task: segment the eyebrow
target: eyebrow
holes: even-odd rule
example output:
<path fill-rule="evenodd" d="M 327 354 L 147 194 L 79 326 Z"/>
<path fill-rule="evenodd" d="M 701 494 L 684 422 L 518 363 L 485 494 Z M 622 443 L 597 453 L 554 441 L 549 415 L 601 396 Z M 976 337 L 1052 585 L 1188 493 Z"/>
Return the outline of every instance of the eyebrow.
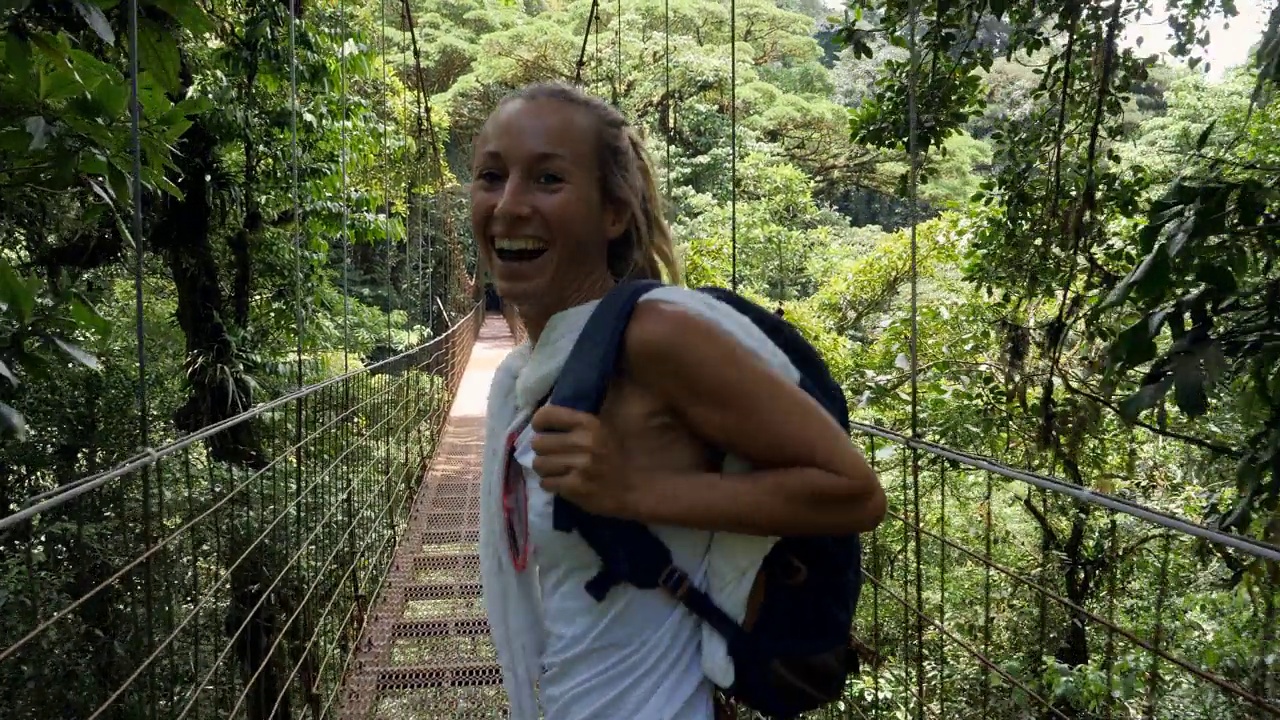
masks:
<path fill-rule="evenodd" d="M 549 160 L 567 160 L 568 158 L 565 154 L 552 151 L 543 151 L 533 154 L 532 158 L 535 162 L 539 162 Z M 500 153 L 494 150 L 491 149 L 483 151 L 476 156 L 477 159 L 494 157 L 493 158 L 500 157 Z"/>

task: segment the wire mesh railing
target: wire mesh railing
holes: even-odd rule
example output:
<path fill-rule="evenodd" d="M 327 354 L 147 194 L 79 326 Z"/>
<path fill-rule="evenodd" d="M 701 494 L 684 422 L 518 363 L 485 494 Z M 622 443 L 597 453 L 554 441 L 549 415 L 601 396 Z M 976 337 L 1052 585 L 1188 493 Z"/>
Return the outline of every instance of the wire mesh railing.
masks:
<path fill-rule="evenodd" d="M 448 331 L 419 348 L 294 392 L 118 466 L 32 499 L 23 509 L 0 521 L 0 555 L 7 593 L 0 601 L 0 704 L 12 718 L 274 718 L 331 716 L 371 599 L 377 595 L 425 468 L 432 456 L 484 314 L 479 305 Z M 211 459 L 210 444 L 249 425 L 261 439 L 261 452 L 249 462 L 232 464 Z"/>
<path fill-rule="evenodd" d="M 958 716 L 989 718 L 1174 718 L 1183 720 L 1280 717 L 1280 664 L 1276 612 L 1280 599 L 1280 548 L 1214 530 L 1148 507 L 875 427 L 858 425 L 855 432 L 889 492 L 890 508 L 884 525 L 864 538 L 866 579 L 856 631 L 866 649 L 861 676 L 851 683 L 847 700 L 824 717 L 931 718 Z"/>

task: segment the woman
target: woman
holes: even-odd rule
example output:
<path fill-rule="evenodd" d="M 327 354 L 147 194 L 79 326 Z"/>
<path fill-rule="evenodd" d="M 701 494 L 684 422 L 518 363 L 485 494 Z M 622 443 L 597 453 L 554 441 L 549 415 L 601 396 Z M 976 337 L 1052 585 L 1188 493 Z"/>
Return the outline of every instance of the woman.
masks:
<path fill-rule="evenodd" d="M 598 604 L 582 588 L 599 567 L 598 559 L 580 537 L 551 527 L 551 498 L 557 493 L 591 512 L 650 524 L 697 583 L 712 583 L 716 538 L 739 538 L 752 547 L 756 564 L 776 535 L 869 532 L 886 512 L 879 481 L 836 422 L 798 387 L 791 363 L 748 320 L 703 294 L 672 286 L 653 291 L 640 302 L 626 331 L 624 369 L 598 417 L 538 403 L 548 393 L 578 332 L 597 302 L 622 278 L 679 279 L 669 231 L 663 219 L 651 164 L 636 134 L 613 108 L 566 85 L 529 86 L 502 101 L 475 140 L 471 193 L 473 232 L 503 300 L 516 308 L 529 336 L 504 362 L 491 389 L 482 497 L 482 567 L 486 608 L 515 720 L 536 719 L 535 683 L 547 720 L 660 719 L 711 720 L 715 664 L 704 645 L 713 641 L 697 619 L 661 591 L 619 586 Z M 731 474 L 709 462 L 714 447 L 746 461 L 755 470 Z"/>

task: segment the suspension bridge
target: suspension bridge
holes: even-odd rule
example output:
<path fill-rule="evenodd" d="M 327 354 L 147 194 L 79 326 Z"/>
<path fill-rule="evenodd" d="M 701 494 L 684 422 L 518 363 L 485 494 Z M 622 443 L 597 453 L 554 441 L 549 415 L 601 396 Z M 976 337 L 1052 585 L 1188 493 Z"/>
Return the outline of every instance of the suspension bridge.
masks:
<path fill-rule="evenodd" d="M 271 359 L 289 379 L 245 407 L 210 408 L 220 384 L 240 382 L 183 364 L 189 384 L 208 390 L 196 429 L 157 416 L 148 395 L 171 380 L 147 365 L 166 350 L 149 332 L 143 305 L 160 274 L 141 249 L 127 279 L 136 295 L 137 453 L 100 468 L 88 440 L 62 472 L 6 470 L 0 536 L 5 595 L 0 595 L 0 701 L 5 717 L 107 719 L 506 718 L 501 676 L 482 608 L 478 550 L 480 452 L 489 382 L 500 360 L 523 339 L 518 322 L 488 302 L 444 148 L 435 131 L 411 4 L 382 1 L 372 21 L 408 36 L 409 72 L 397 91 L 383 65 L 382 103 L 413 114 L 412 135 L 373 137 L 381 160 L 356 157 L 371 139 L 351 137 L 346 41 L 336 77 L 341 143 L 322 180 L 307 177 L 310 148 L 299 143 L 300 10 L 276 10 L 287 72 L 288 122 L 279 158 L 292 177 L 285 209 L 290 284 L 276 292 L 293 312 Z M 853 435 L 891 493 L 888 519 L 864 540 L 866 584 L 854 630 L 864 646 L 862 672 L 849 682 L 846 699 L 814 718 L 1280 718 L 1280 663 L 1276 613 L 1280 548 L 1060 476 L 932 442 L 919 424 L 915 232 L 911 228 L 910 428 L 855 421 Z M 590 3 L 576 60 L 560 73 L 616 100 L 621 84 L 621 3 L 613 21 L 615 59 L 600 51 L 602 7 Z M 142 161 L 149 138 L 141 101 L 133 103 L 128 145 L 137 163 L 119 196 L 131 211 L 120 220 L 135 239 L 164 230 L 150 220 Z M 119 3 L 133 60 L 125 79 L 134 99 L 151 92 L 136 60 L 150 20 L 140 0 Z M 737 203 L 737 43 L 729 42 L 730 206 Z M 1252 573 L 1257 583 L 1249 593 L 1185 571 L 1191 557 Z M 328 348 L 309 341 L 320 302 L 344 308 Z M 361 161 L 387 192 L 385 202 L 371 204 L 347 173 Z M 325 211 L 342 220 L 337 236 L 318 239 L 298 218 Z M 372 328 L 351 307 L 360 292 L 385 306 L 385 327 Z M 314 299 L 306 287 L 322 271 L 340 279 L 340 298 Z M 327 208 L 304 204 L 299 189 L 308 182 L 332 184 Z M 180 304 L 174 313 L 187 336 L 219 317 L 197 317 Z M 397 151 L 417 175 L 392 178 L 385 157 Z M 739 279 L 736 213 L 732 211 L 732 284 Z M 736 4 L 727 5 L 730 38 L 741 37 Z M 349 23 L 345 1 L 318 7 Z M 916 168 L 915 97 L 910 107 L 912 169 Z M 1031 517 L 1039 532 L 1024 537 L 1015 518 Z M 669 98 L 672 49 L 662 49 Z M 680 108 L 666 102 L 664 122 L 674 123 Z M 209 188 L 183 184 L 186 199 Z M 177 253 L 153 239 L 152 253 Z M 356 278 L 372 267 L 383 277 Z"/>

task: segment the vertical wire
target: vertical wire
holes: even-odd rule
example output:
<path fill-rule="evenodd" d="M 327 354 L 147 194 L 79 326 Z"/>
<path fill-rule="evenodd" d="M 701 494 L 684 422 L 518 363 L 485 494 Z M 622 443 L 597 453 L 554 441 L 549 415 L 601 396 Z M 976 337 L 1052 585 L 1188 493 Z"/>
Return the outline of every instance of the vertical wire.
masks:
<path fill-rule="evenodd" d="M 427 234 L 427 254 L 428 258 L 427 273 L 427 296 L 426 301 L 428 308 L 427 322 L 433 337 L 435 336 L 435 288 L 434 284 L 435 266 L 434 232 Z M 443 216 L 448 210 L 447 205 L 445 211 L 438 211 L 436 220 L 442 230 L 445 225 Z M 443 191 L 442 182 L 439 177 L 434 191 L 438 198 Z M 439 170 L 439 163 L 436 161 L 437 174 Z"/>
<path fill-rule="evenodd" d="M 664 109 L 666 129 L 665 136 L 664 191 L 668 205 L 667 212 L 669 221 L 673 219 L 672 213 L 674 207 L 671 191 L 671 140 L 674 130 L 672 119 L 671 72 L 670 25 L 670 0 L 663 0 L 664 8 L 664 82 L 665 98 Z"/>
<path fill-rule="evenodd" d="M 948 547 L 947 538 L 947 470 L 950 461 L 943 460 L 939 466 L 940 478 L 940 512 L 939 575 L 940 579 L 939 596 L 939 615 L 938 624 L 940 628 L 946 628 L 947 560 Z M 939 701 L 938 717 L 942 718 L 946 717 L 946 640 L 941 638 L 938 645 L 939 681 L 938 701 Z"/>
<path fill-rule="evenodd" d="M 1166 607 L 1168 584 L 1167 585 L 1172 542 L 1170 535 L 1164 535 L 1157 583 L 1158 591 L 1154 611 L 1156 617 L 1154 630 L 1152 634 L 1151 643 L 1155 651 L 1151 653 L 1151 659 L 1146 687 L 1146 703 L 1145 720 L 1154 720 L 1158 715 L 1158 706 L 1160 701 L 1159 690 L 1161 676 L 1159 671 L 1161 659 L 1159 652 L 1163 649 L 1167 627 L 1164 615 Z"/>
<path fill-rule="evenodd" d="M 383 80 L 382 84 L 383 106 L 382 131 L 384 200 L 384 234 L 386 242 L 386 282 L 385 286 L 386 310 L 387 353 L 394 353 L 392 333 L 393 292 L 392 283 L 393 243 L 391 232 L 392 194 L 390 181 L 391 157 L 389 142 L 389 128 L 391 111 L 388 66 L 388 32 L 386 0 L 380 0 L 381 22 L 380 27 Z M 389 477 L 391 470 L 391 428 L 385 416 L 390 410 L 390 397 L 382 391 L 380 404 L 385 426 L 383 441 L 383 477 Z M 390 487 L 383 483 L 386 507 L 391 507 Z M 394 533 L 394 519 L 389 511 L 385 515 L 390 529 Z"/>
<path fill-rule="evenodd" d="M 1107 615 L 1108 625 L 1103 659 L 1106 693 L 1106 718 L 1110 720 L 1113 716 L 1115 696 L 1113 697 L 1115 661 L 1115 633 L 1114 628 L 1115 618 L 1116 578 L 1118 571 L 1115 559 L 1108 571 L 1107 584 Z M 1117 559 L 1118 553 L 1117 524 L 1116 512 L 1109 513 L 1108 534 L 1108 557 Z M 1130 447 L 1132 447 L 1132 438 L 1130 438 Z"/>
<path fill-rule="evenodd" d="M 737 259 L 737 217 L 736 213 L 737 197 L 737 116 L 736 89 L 737 82 L 736 23 L 736 0 L 730 0 L 730 92 L 731 150 L 730 196 L 731 214 L 731 289 L 736 292 L 738 288 Z"/>
<path fill-rule="evenodd" d="M 347 173 L 349 106 L 347 79 L 347 51 L 349 36 L 345 0 L 339 0 L 339 23 L 341 27 L 340 64 L 340 103 L 342 114 L 340 129 L 340 173 L 342 247 L 343 341 L 343 375 L 350 373 L 350 304 L 349 285 L 350 251 L 348 178 Z M 351 567 L 349 573 L 352 605 L 357 608 L 361 600 L 358 573 L 354 571 L 359 553 L 355 528 L 357 521 L 354 492 L 350 491 L 352 464 L 350 458 L 343 457 L 340 484 L 345 496 L 347 552 Z M 343 399 L 339 417 L 345 416 L 352 408 L 351 381 L 349 377 L 342 382 Z M 352 422 L 341 422 L 340 429 L 342 436 L 339 440 L 340 447 L 349 447 Z"/>
<path fill-rule="evenodd" d="M 392 313 L 393 307 L 391 281 L 392 248 L 391 225 L 392 204 L 390 182 L 390 151 L 388 137 L 391 108 L 389 98 L 389 84 L 387 52 L 387 35 L 386 0 L 380 0 L 381 21 L 380 30 L 382 65 L 382 92 L 383 106 L 382 129 L 382 168 L 384 188 L 383 208 L 385 213 L 384 220 L 384 236 L 386 241 L 387 269 L 386 285 L 384 287 L 386 302 L 387 343 L 389 353 L 392 346 Z"/>
<path fill-rule="evenodd" d="M 910 216 L 910 284 L 911 324 L 910 331 L 911 435 L 913 439 L 919 439 L 918 369 L 918 252 L 917 231 L 918 211 L 917 186 L 918 178 L 917 97 L 920 61 L 917 43 L 917 28 L 919 20 L 918 0 L 911 0 L 908 10 L 910 67 L 907 92 L 909 169 L 908 178 Z M 912 514 L 914 518 L 915 552 L 915 591 L 917 608 L 923 613 L 923 573 L 921 563 L 921 536 L 919 451 L 914 445 L 911 449 Z M 915 717 L 919 720 L 923 718 L 925 701 L 923 663 L 924 620 L 918 612 L 915 619 L 915 651 L 917 699 Z"/>
<path fill-rule="evenodd" d="M 909 209 L 911 222 L 910 231 L 910 304 L 911 308 L 910 349 L 911 376 L 910 380 L 911 414 L 911 435 L 913 439 L 919 439 L 918 366 L 918 270 L 917 215 L 918 211 L 917 184 L 918 179 L 917 88 L 920 61 L 916 36 L 919 14 L 918 0 L 911 0 L 909 11 L 909 38 L 910 66 L 907 91 L 909 169 L 908 174 Z"/>
<path fill-rule="evenodd" d="M 138 381 L 135 396 L 139 418 L 139 434 L 141 448 L 149 447 L 149 414 L 146 381 L 146 357 L 143 284 L 145 264 L 141 196 L 141 173 L 140 104 L 138 86 L 138 0 L 129 0 L 130 87 L 131 91 L 130 107 L 131 115 L 130 141 L 134 175 L 131 179 L 132 231 L 134 238 L 135 333 L 138 371 Z"/>
<path fill-rule="evenodd" d="M 343 343 L 343 374 L 349 373 L 350 335 L 350 307 L 349 284 L 350 252 L 349 219 L 349 207 L 347 165 L 348 146 L 347 127 L 349 120 L 349 101 L 347 83 L 347 43 L 346 4 L 345 0 L 339 0 L 339 23 L 342 28 L 342 38 L 339 67 L 341 119 L 340 130 L 340 185 L 342 212 L 341 224 L 342 242 Z M 346 383 L 344 381 L 344 393 L 348 392 Z"/>
<path fill-rule="evenodd" d="M 132 211 L 132 227 L 135 255 L 134 274 L 135 332 L 138 372 L 138 379 L 135 395 L 138 417 L 139 449 L 149 448 L 149 415 L 147 386 L 143 280 L 145 265 L 141 197 L 142 190 L 141 179 L 142 164 L 141 157 L 139 77 L 139 33 L 138 0 L 128 0 L 129 41 L 130 105 L 131 122 L 130 137 L 133 164 L 130 188 Z M 144 584 L 144 608 L 147 648 L 153 644 L 153 565 L 149 557 L 145 563 Z M 144 465 L 141 470 L 144 545 L 148 548 L 152 546 L 150 508 L 151 478 L 148 466 Z M 153 673 L 148 673 L 147 696 L 151 697 Z M 155 703 L 147 703 L 152 705 L 154 715 Z"/>
<path fill-rule="evenodd" d="M 299 195 L 299 158 L 297 120 L 299 101 L 297 79 L 297 4 L 291 1 L 288 6 L 290 75 L 291 195 L 294 216 L 293 241 L 295 293 L 296 351 L 295 381 L 299 391 L 304 385 L 303 358 L 304 331 L 302 241 L 303 218 Z M 294 496 L 295 507 L 294 540 L 298 549 L 303 545 L 303 529 L 306 505 L 302 498 L 304 485 L 303 478 L 304 452 L 302 447 L 306 397 L 300 397 L 294 401 Z M 309 623 L 308 614 L 304 606 L 300 615 L 303 636 Z M 285 531 L 287 536 L 288 525 L 286 520 Z"/>
<path fill-rule="evenodd" d="M 984 564 L 983 593 L 983 657 L 991 657 L 991 562 Z M 992 513 L 993 479 L 991 471 L 985 471 L 984 505 L 984 536 L 985 556 L 989 562 L 992 556 Z M 981 674 L 981 710 L 978 717 L 988 717 L 990 697 L 990 668 L 983 662 Z"/>
<path fill-rule="evenodd" d="M 291 200 L 293 207 L 293 235 L 295 310 L 295 361 L 295 382 L 299 390 L 303 384 L 303 336 L 302 267 L 301 258 L 302 250 L 301 231 L 302 219 L 299 198 L 299 190 L 297 112 L 298 101 L 297 80 L 296 29 L 295 5 L 291 2 L 288 8 L 288 22 L 290 69 L 290 92 Z"/>
<path fill-rule="evenodd" d="M 871 555 L 874 565 L 872 583 L 872 636 L 871 641 L 872 661 L 873 715 L 877 720 L 881 717 L 880 688 L 880 646 L 882 634 L 880 616 L 880 587 L 884 577 L 881 564 L 882 552 L 879 541 L 879 527 L 871 530 Z M 876 436 L 871 435 L 869 439 L 868 458 L 873 473 L 879 476 L 876 445 Z M 864 564 L 864 579 L 866 573 Z"/>
<path fill-rule="evenodd" d="M 622 20 L 622 7 L 621 0 L 617 0 L 616 4 L 615 19 L 615 67 L 613 87 L 613 103 L 615 107 L 619 106 L 621 85 L 622 69 L 621 48 L 622 40 L 621 28 Z"/>

